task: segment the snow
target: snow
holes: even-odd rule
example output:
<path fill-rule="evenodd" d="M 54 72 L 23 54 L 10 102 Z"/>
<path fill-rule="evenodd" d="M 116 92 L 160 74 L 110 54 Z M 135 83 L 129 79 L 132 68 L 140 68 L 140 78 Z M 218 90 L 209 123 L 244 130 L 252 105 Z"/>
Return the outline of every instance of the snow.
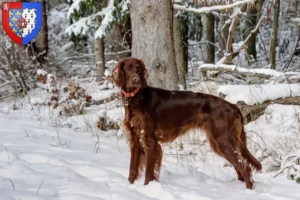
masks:
<path fill-rule="evenodd" d="M 95 38 L 103 38 L 105 35 L 107 29 L 109 25 L 113 22 L 114 18 L 113 13 L 115 9 L 114 4 L 114 0 L 110 0 L 108 5 L 107 7 L 102 9 L 102 12 L 104 17 L 102 21 L 101 20 L 101 25 L 99 27 L 96 31 L 95 34 Z"/>
<path fill-rule="evenodd" d="M 240 6 L 247 3 L 252 3 L 255 1 L 253 0 L 238 0 L 234 2 L 234 3 L 222 5 L 218 5 L 207 7 L 196 8 L 183 6 L 177 4 L 173 4 L 173 8 L 176 10 L 180 10 L 195 13 L 200 14 L 207 13 L 215 11 L 225 10 L 234 8 L 235 7 Z"/>
<path fill-rule="evenodd" d="M 36 73 L 38 74 L 36 75 L 47 75 L 48 74 L 45 70 L 41 69 L 38 69 Z"/>
<path fill-rule="evenodd" d="M 217 64 L 202 64 L 199 68 L 199 70 L 203 70 L 202 69 L 213 71 L 214 70 L 219 71 L 216 69 L 221 68 L 225 69 L 223 70 L 231 71 L 235 71 L 238 73 L 245 73 L 262 74 L 267 76 L 280 77 L 278 76 L 283 76 L 286 74 L 272 69 L 266 69 L 258 68 L 260 69 L 251 68 L 243 68 L 236 65 L 228 65 L 220 63 Z M 299 75 L 299 73 L 292 73 L 285 73 L 287 74 L 295 74 Z M 222 62 L 223 62 L 223 60 L 219 61 Z"/>
<path fill-rule="evenodd" d="M 102 9 L 102 16 L 104 16 L 103 21 L 102 19 L 101 24 L 95 33 L 95 39 L 99 38 L 103 38 L 106 34 L 107 29 L 110 27 L 115 18 L 113 15 L 113 14 L 116 9 L 116 8 L 114 5 L 114 0 L 110 0 L 108 5 L 107 7 Z M 122 14 L 128 12 L 129 8 L 129 5 L 130 1 L 128 0 L 124 0 L 120 3 L 121 7 L 121 12 Z"/>
<path fill-rule="evenodd" d="M 254 173 L 255 188 L 251 191 L 245 189 L 245 184 L 236 180 L 235 170 L 224 160 L 211 151 L 203 133 L 196 131 L 177 139 L 173 144 L 163 145 L 164 154 L 160 182 L 151 182 L 148 186 L 143 186 L 144 176 L 134 184 L 127 182 L 130 156 L 128 144 L 122 136 L 123 130 L 105 132 L 83 128 L 89 123 L 94 124 L 99 115 L 104 115 L 115 121 L 120 121 L 124 113 L 123 107 L 117 106 L 121 103 L 117 100 L 94 107 L 88 107 L 85 114 L 66 118 L 55 117 L 48 107 L 40 107 L 40 117 L 36 117 L 38 107 L 26 106 L 26 97 L 23 101 L 15 102 L 17 108 L 12 108 L 9 102 L 0 102 L 0 200 L 18 199 L 39 200 L 54 200 L 111 199 L 115 200 L 138 199 L 160 199 L 164 200 L 225 199 L 255 199 L 259 200 L 278 199 L 296 200 L 300 195 L 299 186 L 294 181 L 288 180 L 284 174 L 272 178 L 278 171 L 269 172 L 271 161 L 264 159 L 262 173 Z M 259 119 L 247 125 L 246 129 L 248 133 L 250 149 L 259 159 L 266 156 L 256 144 L 258 143 L 270 152 L 279 152 L 282 157 L 298 148 L 290 141 L 299 141 L 295 130 L 297 115 L 300 111 L 300 107 L 291 106 L 271 105 Z M 81 83 L 93 97 L 98 93 L 102 93 L 103 99 L 114 90 L 97 90 L 94 83 Z M 29 92 L 32 100 L 38 102 L 37 98 L 43 99 L 44 90 L 38 89 Z M 254 131 L 266 139 L 264 144 Z M 279 146 L 284 146 L 288 148 L 279 150 Z M 68 128 L 67 124 L 71 124 L 72 129 Z M 183 149 L 178 147 L 183 144 Z M 52 119 L 57 123 L 51 123 Z M 101 99 L 101 94 L 97 98 Z"/>
<path fill-rule="evenodd" d="M 116 9 L 114 0 L 109 0 L 108 5 L 108 6 L 104 8 L 100 11 L 90 15 L 90 16 L 80 18 L 79 20 L 67 27 L 65 32 L 71 37 L 72 33 L 76 35 L 86 35 L 91 28 L 94 27 L 96 28 L 95 35 L 94 34 L 95 39 L 99 38 L 103 38 L 106 34 L 106 32 L 113 22 L 115 20 L 116 20 L 113 14 Z M 76 0 L 71 6 L 68 12 L 68 19 L 69 19 L 74 11 L 80 9 L 80 1 L 85 1 L 83 0 Z M 128 12 L 128 6 L 130 2 L 129 0 L 123 0 L 120 4 L 121 8 L 121 12 L 122 14 Z M 102 18 L 101 23 L 100 25 L 97 21 L 97 17 L 101 16 Z"/>
<path fill-rule="evenodd" d="M 291 20 L 289 21 L 296 23 L 300 23 L 300 18 L 291 18 Z"/>
<path fill-rule="evenodd" d="M 86 35 L 89 30 L 92 22 L 91 23 L 91 18 L 90 16 L 88 17 L 84 17 L 80 19 L 76 22 L 73 24 L 72 24 L 68 27 L 67 27 L 65 32 L 70 36 L 71 36 L 73 32 L 76 35 Z"/>
<path fill-rule="evenodd" d="M 274 170 L 274 166 L 281 167 L 292 164 L 284 161 L 287 156 L 296 155 L 296 152 L 299 152 L 300 145 L 299 142 L 300 138 L 299 131 L 299 120 L 300 106 L 286 105 L 272 104 L 267 107 L 263 115 L 260 116 L 257 120 L 250 123 L 246 125 L 246 129 L 250 146 L 251 151 L 256 152 L 256 157 L 260 159 L 264 157 L 269 157 L 262 162 L 264 171 Z"/>
<path fill-rule="evenodd" d="M 219 95 L 221 93 L 225 95 L 225 100 L 235 104 L 240 101 L 241 101 L 249 105 L 253 105 L 264 102 L 264 101 L 268 100 L 272 100 L 280 98 L 292 97 L 296 96 L 300 96 L 300 85 L 298 84 L 276 84 L 272 85 L 221 85 L 218 90 Z"/>
<path fill-rule="evenodd" d="M 203 64 L 199 67 L 199 71 L 200 70 L 204 68 L 208 68 L 212 70 L 215 70 L 213 69 L 217 70 L 219 68 L 223 68 L 228 70 L 229 71 L 234 71 L 237 67 L 236 65 L 232 65 L 220 64 L 214 65 L 216 64 Z"/>
<path fill-rule="evenodd" d="M 70 17 L 75 11 L 79 11 L 80 9 L 80 3 L 86 1 L 84 0 L 73 0 L 73 2 L 69 9 L 68 13 L 67 14 L 67 18 L 70 19 Z"/>
<path fill-rule="evenodd" d="M 280 76 L 284 75 L 284 73 L 276 71 L 277 70 L 267 69 L 251 69 L 241 68 L 236 69 L 240 72 L 251 72 L 259 74 L 263 74 L 277 77 Z"/>

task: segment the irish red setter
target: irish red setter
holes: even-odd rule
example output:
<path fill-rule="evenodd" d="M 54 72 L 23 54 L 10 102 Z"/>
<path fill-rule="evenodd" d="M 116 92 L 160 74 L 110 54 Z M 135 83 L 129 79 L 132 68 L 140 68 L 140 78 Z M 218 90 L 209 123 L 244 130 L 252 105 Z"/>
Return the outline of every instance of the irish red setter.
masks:
<path fill-rule="evenodd" d="M 158 88 L 148 86 L 146 79 L 147 77 L 147 71 L 145 65 L 141 60 L 134 58 L 126 58 L 119 61 L 113 72 L 113 79 L 116 85 L 121 88 L 122 101 L 125 109 L 125 114 L 124 125 L 130 146 L 131 154 L 129 177 L 128 179 L 131 184 L 139 177 L 145 167 L 145 185 L 154 180 L 158 182 L 162 158 L 162 150 L 159 143 L 171 142 L 191 129 L 195 128 L 199 128 L 205 131 L 211 147 L 215 152 L 229 161 L 234 167 L 238 176 L 238 180 L 245 181 L 247 189 L 252 189 L 253 185 L 251 178 L 251 166 L 260 172 L 262 167 L 259 161 L 254 158 L 248 150 L 246 144 L 246 136 L 243 125 L 243 117 L 238 107 L 222 99 L 212 95 L 187 91 L 170 91 Z"/>

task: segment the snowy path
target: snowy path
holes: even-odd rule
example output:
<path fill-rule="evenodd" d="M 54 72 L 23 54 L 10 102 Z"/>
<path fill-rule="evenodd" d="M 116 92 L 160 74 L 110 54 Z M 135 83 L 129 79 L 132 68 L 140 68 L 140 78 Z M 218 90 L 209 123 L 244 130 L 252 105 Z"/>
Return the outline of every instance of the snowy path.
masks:
<path fill-rule="evenodd" d="M 20 119 L 10 115 L 4 115 L 0 113 L 0 200 L 38 200 L 42 199 L 79 200 L 94 200 L 98 199 L 119 200 L 136 200 L 152 199 L 173 200 L 178 199 L 189 200 L 228 199 L 232 200 L 239 199 L 279 199 L 300 199 L 300 186 L 282 177 L 272 179 L 273 174 L 254 174 L 256 188 L 252 191 L 246 190 L 244 184 L 236 180 L 232 181 L 236 175 L 231 167 L 219 168 L 215 166 L 194 167 L 188 164 L 180 163 L 174 158 L 166 156 L 164 157 L 160 183 L 154 182 L 147 186 L 143 186 L 143 178 L 133 185 L 129 184 L 127 180 L 129 157 L 128 147 L 123 140 L 118 141 L 115 137 L 100 136 L 100 153 L 94 153 L 94 146 L 97 141 L 96 137 L 92 137 L 90 133 L 75 132 L 70 129 L 56 129 L 34 120 Z M 57 136 L 58 132 L 60 136 L 60 146 Z"/>

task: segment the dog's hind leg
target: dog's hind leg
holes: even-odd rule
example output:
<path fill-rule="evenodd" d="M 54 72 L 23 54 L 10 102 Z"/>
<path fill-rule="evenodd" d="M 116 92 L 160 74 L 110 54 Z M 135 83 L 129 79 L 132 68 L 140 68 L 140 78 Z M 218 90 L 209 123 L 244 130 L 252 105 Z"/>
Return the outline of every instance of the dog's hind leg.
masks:
<path fill-rule="evenodd" d="M 232 135 L 231 131 L 227 131 L 221 136 L 217 139 L 219 154 L 228 160 L 233 165 L 236 170 L 238 174 L 238 176 L 242 175 L 243 178 L 245 182 L 248 189 L 252 189 L 253 185 L 253 183 L 251 179 L 251 170 L 246 160 L 242 157 L 241 153 L 238 148 L 238 145 L 233 134 Z M 240 176 L 239 180 L 242 180 Z M 239 171 L 240 173 L 240 175 L 239 175 Z"/>
<path fill-rule="evenodd" d="M 151 181 L 159 181 L 159 176 L 162 159 L 162 151 L 161 146 L 157 143 L 156 138 L 147 138 L 146 141 L 146 143 L 144 147 L 145 151 L 145 163 L 146 167 L 145 176 L 145 180 L 144 184 L 146 185 Z"/>
<path fill-rule="evenodd" d="M 237 174 L 238 180 L 244 182 L 244 178 L 242 174 L 239 169 L 235 166 L 234 167 L 233 162 L 232 164 L 230 158 L 226 158 L 228 157 L 224 155 L 221 156 L 225 156 L 224 157 L 227 161 L 231 163 L 235 170 Z"/>

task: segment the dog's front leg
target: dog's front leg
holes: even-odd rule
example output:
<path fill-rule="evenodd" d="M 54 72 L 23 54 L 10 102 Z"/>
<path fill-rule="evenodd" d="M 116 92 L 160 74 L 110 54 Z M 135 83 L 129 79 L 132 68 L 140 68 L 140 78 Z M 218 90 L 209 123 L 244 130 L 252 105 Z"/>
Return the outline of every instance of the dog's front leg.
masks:
<path fill-rule="evenodd" d="M 140 145 L 139 140 L 136 134 L 135 135 L 133 131 L 133 134 L 131 134 L 131 138 L 132 136 L 130 143 L 131 156 L 130 165 L 129 175 L 128 179 L 130 183 L 134 183 L 134 181 L 138 178 L 139 174 L 139 169 L 140 171 L 142 167 L 143 169 L 143 160 L 142 149 Z"/>

